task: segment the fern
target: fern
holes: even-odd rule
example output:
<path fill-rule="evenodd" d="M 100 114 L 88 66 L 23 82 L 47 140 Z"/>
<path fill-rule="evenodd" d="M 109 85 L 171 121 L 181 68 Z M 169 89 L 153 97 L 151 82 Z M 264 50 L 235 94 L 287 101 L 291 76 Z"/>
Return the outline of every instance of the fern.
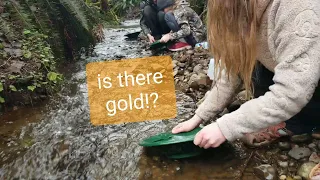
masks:
<path fill-rule="evenodd" d="M 14 40 L 16 38 L 14 34 L 13 35 L 14 30 L 10 27 L 9 23 L 5 22 L 7 21 L 5 20 L 0 16 L 0 24 L 1 24 L 0 28 L 0 32 L 4 34 L 4 35 L 10 42 Z"/>
<path fill-rule="evenodd" d="M 19 19 L 21 23 L 22 22 L 24 27 L 27 26 L 27 28 L 31 28 L 33 20 L 28 14 L 29 14 L 29 10 L 25 9 L 25 7 L 16 1 L 12 0 L 9 1 L 11 6 L 10 8 L 11 12 L 11 17 L 12 15 L 13 19 Z"/>
<path fill-rule="evenodd" d="M 60 0 L 60 2 L 69 12 L 70 13 L 75 16 L 75 17 L 87 31 L 91 30 L 89 28 L 88 20 L 87 22 L 86 16 L 83 11 L 81 7 L 81 3 L 83 3 L 83 1 L 73 0 Z"/>

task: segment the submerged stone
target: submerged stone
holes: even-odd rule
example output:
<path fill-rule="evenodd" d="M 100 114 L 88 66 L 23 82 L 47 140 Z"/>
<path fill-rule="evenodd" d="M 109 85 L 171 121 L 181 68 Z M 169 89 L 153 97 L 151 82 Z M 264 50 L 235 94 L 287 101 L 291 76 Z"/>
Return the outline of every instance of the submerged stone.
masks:
<path fill-rule="evenodd" d="M 315 166 L 316 164 L 312 162 L 309 162 L 302 164 L 300 168 L 299 169 L 297 174 L 303 178 L 306 179 L 310 178 L 309 177 L 309 175 L 311 171 Z"/>
<path fill-rule="evenodd" d="M 288 155 L 293 158 L 297 160 L 299 160 L 303 158 L 307 157 L 311 155 L 311 152 L 309 148 L 297 147 L 299 148 L 294 148 L 289 151 Z"/>
<path fill-rule="evenodd" d="M 277 176 L 276 177 L 277 172 L 275 168 L 268 164 L 264 164 L 254 168 L 254 172 L 257 177 L 262 180 L 275 180 Z"/>

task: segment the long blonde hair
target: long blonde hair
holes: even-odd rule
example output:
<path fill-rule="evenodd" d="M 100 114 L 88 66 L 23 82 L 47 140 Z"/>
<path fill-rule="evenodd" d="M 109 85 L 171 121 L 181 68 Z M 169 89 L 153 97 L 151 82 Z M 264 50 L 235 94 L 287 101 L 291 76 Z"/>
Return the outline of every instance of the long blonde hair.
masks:
<path fill-rule="evenodd" d="M 244 86 L 247 91 L 247 99 L 252 93 L 251 79 L 254 67 L 256 63 L 256 44 L 257 22 L 256 12 L 257 8 L 257 4 L 256 0 L 208 0 L 208 39 L 210 46 L 210 50 L 216 60 L 215 63 L 216 70 L 221 69 L 217 75 L 218 79 L 221 75 L 221 70 L 226 70 L 228 76 L 238 76 L 242 79 Z"/>

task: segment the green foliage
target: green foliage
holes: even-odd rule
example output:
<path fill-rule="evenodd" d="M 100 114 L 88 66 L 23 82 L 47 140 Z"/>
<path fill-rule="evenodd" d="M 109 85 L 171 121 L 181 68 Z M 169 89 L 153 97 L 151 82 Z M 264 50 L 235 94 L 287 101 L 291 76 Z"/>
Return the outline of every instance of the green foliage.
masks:
<path fill-rule="evenodd" d="M 113 21 L 113 16 L 108 16 L 112 13 L 103 13 L 95 7 L 90 6 L 83 0 L 4 0 L 0 7 L 4 7 L 4 11 L 0 15 L 0 37 L 0 61 L 10 65 L 7 61 L 21 61 L 25 64 L 19 73 L 15 72 L 9 73 L 0 72 L 0 103 L 8 102 L 12 98 L 7 98 L 10 93 L 15 92 L 31 94 L 44 93 L 52 93 L 58 89 L 64 77 L 56 71 L 56 63 L 62 60 L 66 60 L 75 59 L 78 51 L 83 47 L 87 49 L 96 42 L 95 39 L 96 34 L 95 27 L 102 27 L 101 24 L 108 21 L 108 18 Z M 23 55 L 19 58 L 11 57 L 10 54 L 4 51 L 4 47 L 11 44 L 4 41 L 14 42 L 22 42 L 21 50 Z M 19 49 L 15 47 L 11 49 Z"/>
<path fill-rule="evenodd" d="M 1 15 L 0 18 L 0 25 L 1 23 L 0 30 L 0 34 L 2 33 L 10 42 L 14 40 L 16 38 L 14 34 L 12 33 L 14 32 L 12 27 L 11 27 L 10 23 L 8 23 Z"/>
<path fill-rule="evenodd" d="M 139 4 L 142 0 L 111 0 L 110 3 L 112 6 L 112 11 L 113 11 L 117 14 L 121 16 L 124 15 L 127 10 L 132 7 L 138 6 Z"/>
<path fill-rule="evenodd" d="M 9 87 L 11 91 L 12 91 L 16 92 L 17 90 L 15 86 L 14 85 L 10 85 Z"/>
<path fill-rule="evenodd" d="M 4 98 L 0 96 L 0 103 L 5 103 L 5 99 Z"/>
<path fill-rule="evenodd" d="M 4 90 L 3 85 L 0 81 L 0 92 L 2 92 Z"/>
<path fill-rule="evenodd" d="M 70 0 L 60 0 L 60 2 L 68 11 L 69 12 L 74 16 L 87 31 L 89 31 L 89 25 L 88 20 L 84 12 L 82 7 L 84 3 L 85 2 L 78 0 L 80 1 Z"/>
<path fill-rule="evenodd" d="M 41 67 L 40 68 L 43 73 L 31 72 L 30 75 L 33 79 L 33 83 L 27 87 L 28 90 L 33 91 L 38 87 L 41 88 L 43 84 L 45 88 L 49 88 L 54 91 L 56 84 L 62 81 L 62 75 L 56 72 L 56 64 L 52 49 L 51 48 L 47 42 L 45 40 L 49 37 L 37 31 L 28 30 L 24 30 L 24 32 L 28 32 L 29 33 L 24 33 L 26 37 L 24 39 L 22 48 L 24 53 L 24 57 L 28 59 L 36 60 L 36 61 L 41 63 Z M 49 81 L 46 80 L 48 79 Z"/>
<path fill-rule="evenodd" d="M 36 88 L 36 86 L 27 86 L 27 89 L 33 92 Z"/>

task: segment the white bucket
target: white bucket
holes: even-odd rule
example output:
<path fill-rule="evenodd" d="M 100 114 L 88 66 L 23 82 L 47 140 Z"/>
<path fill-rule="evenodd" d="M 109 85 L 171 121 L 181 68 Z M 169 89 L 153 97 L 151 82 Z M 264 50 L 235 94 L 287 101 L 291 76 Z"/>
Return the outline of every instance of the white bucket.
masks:
<path fill-rule="evenodd" d="M 215 64 L 214 63 L 214 59 L 210 59 L 208 71 L 207 75 L 208 75 L 211 80 L 214 80 L 214 68 L 215 70 L 214 66 Z"/>

